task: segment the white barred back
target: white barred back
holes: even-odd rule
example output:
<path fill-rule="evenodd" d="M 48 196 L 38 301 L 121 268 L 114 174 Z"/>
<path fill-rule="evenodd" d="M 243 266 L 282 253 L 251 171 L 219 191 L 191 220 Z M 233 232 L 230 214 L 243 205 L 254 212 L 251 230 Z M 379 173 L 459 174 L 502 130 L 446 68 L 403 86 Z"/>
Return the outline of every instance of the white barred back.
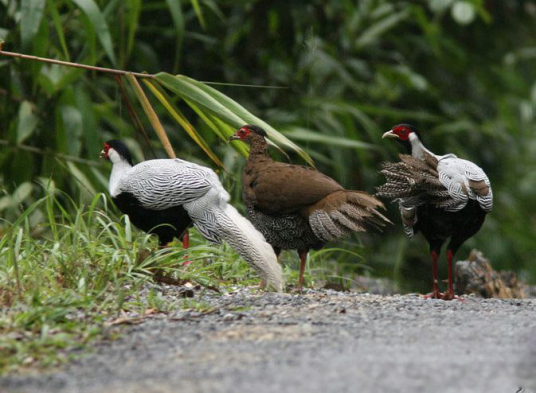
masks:
<path fill-rule="evenodd" d="M 493 204 L 493 195 L 490 183 L 488 178 L 483 170 L 475 164 L 467 160 L 461 159 L 452 154 L 444 156 L 438 156 L 438 169 L 439 177 L 442 184 L 447 188 L 448 192 L 452 199 L 452 203 L 449 203 L 444 210 L 451 211 L 459 211 L 465 207 L 469 199 L 477 200 L 482 209 L 487 212 L 491 211 Z M 482 182 L 488 187 L 485 195 L 478 195 L 473 188 L 472 184 Z"/>

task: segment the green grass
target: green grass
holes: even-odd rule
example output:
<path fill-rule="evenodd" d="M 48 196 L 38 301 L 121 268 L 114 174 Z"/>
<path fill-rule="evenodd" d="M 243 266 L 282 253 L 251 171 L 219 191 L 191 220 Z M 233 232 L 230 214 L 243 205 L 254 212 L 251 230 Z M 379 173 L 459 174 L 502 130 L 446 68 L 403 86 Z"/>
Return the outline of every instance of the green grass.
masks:
<path fill-rule="evenodd" d="M 19 217 L 11 223 L 4 220 L 0 226 L 3 235 L 0 241 L 0 374 L 22 371 L 26 368 L 45 368 L 57 366 L 84 352 L 89 342 L 95 339 L 113 339 L 121 333 L 119 327 L 110 322 L 123 317 L 128 312 L 143 316 L 147 311 L 165 313 L 180 309 L 191 309 L 202 313 L 211 309 L 210 305 L 196 299 L 165 297 L 154 283 L 154 273 L 200 286 L 207 291 L 231 292 L 238 286 L 259 285 L 259 276 L 227 245 L 217 246 L 208 244 L 195 230 L 191 230 L 191 246 L 186 252 L 179 243 L 167 249 L 158 250 L 156 239 L 134 228 L 126 216 L 120 217 L 110 209 L 105 195 L 99 194 L 88 204 L 76 203 L 64 195 L 48 190 L 46 195 L 11 217 Z M 337 265 L 332 258 L 332 252 L 341 253 L 338 249 L 327 249 L 311 254 L 305 277 L 305 286 L 317 286 L 333 280 L 347 287 L 351 281 L 343 265 Z M 284 272 L 290 288 L 298 279 L 299 259 L 296 253 L 283 253 Z M 187 256 L 193 263 L 187 267 L 181 266 Z"/>
<path fill-rule="evenodd" d="M 189 308 L 190 299 L 180 299 L 172 305 L 153 289 L 144 299 L 136 295 L 152 278 L 154 272 L 158 271 L 168 276 L 212 288 L 231 290 L 230 286 L 238 284 L 247 285 L 258 284 L 258 279 L 252 270 L 227 246 L 211 246 L 194 231 L 191 237 L 192 246 L 187 253 L 193 263 L 187 268 L 181 267 L 186 254 L 181 246 L 156 251 L 156 241 L 150 236 L 134 229 L 126 217 L 119 218 L 108 211 L 106 199 L 101 193 L 87 206 L 79 206 L 67 198 L 59 198 L 49 194 L 21 212 L 14 223 L 3 223 L 3 236 L 0 241 L 0 373 L 10 372 L 22 366 L 45 367 L 57 365 L 80 351 L 62 351 L 62 349 L 83 349 L 91 339 L 116 336 L 116 329 L 108 328 L 105 323 L 129 311 L 143 314 L 148 308 L 166 312 L 176 308 Z M 43 219 L 35 224 L 36 217 Z"/>

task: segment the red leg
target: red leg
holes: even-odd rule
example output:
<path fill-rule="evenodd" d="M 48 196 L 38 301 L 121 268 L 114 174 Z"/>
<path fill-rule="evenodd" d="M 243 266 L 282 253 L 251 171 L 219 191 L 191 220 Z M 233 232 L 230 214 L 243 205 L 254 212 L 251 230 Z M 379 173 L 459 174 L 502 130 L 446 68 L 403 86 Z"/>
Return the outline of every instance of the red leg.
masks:
<path fill-rule="evenodd" d="M 183 235 L 182 240 L 184 250 L 189 248 L 189 233 L 187 229 L 186 229 Z M 188 255 L 186 255 L 183 257 L 187 260 L 181 265 L 185 266 L 189 266 L 192 262 L 188 260 Z"/>
<path fill-rule="evenodd" d="M 298 251 L 300 256 L 301 263 L 300 268 L 298 287 L 299 292 L 302 292 L 303 278 L 307 258 L 308 250 L 300 250 L 302 251 Z"/>
<path fill-rule="evenodd" d="M 188 230 L 185 230 L 185 231 L 182 238 L 183 247 L 184 249 L 188 249 L 189 247 L 189 234 Z"/>
<path fill-rule="evenodd" d="M 437 267 L 437 263 L 439 255 L 436 251 L 431 251 L 432 264 L 433 284 L 433 289 L 431 294 L 425 295 L 425 298 L 433 298 L 437 299 L 441 298 L 442 294 L 441 295 L 438 288 Z"/>
<path fill-rule="evenodd" d="M 443 295 L 442 299 L 447 300 L 458 299 L 458 297 L 454 294 L 453 285 L 453 268 L 452 263 L 453 257 L 453 253 L 451 249 L 447 249 L 448 271 L 448 288 L 447 292 Z"/>

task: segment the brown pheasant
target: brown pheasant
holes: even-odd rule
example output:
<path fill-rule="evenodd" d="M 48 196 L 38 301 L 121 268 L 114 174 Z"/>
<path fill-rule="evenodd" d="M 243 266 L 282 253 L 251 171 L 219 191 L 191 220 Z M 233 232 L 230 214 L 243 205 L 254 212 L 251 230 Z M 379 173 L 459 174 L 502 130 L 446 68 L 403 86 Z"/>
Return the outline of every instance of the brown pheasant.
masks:
<path fill-rule="evenodd" d="M 277 255 L 283 250 L 296 249 L 300 255 L 301 263 L 298 287 L 301 291 L 307 254 L 310 249 L 320 249 L 325 243 L 339 239 L 353 232 L 364 232 L 370 228 L 377 228 L 391 222 L 376 210 L 384 206 L 377 198 L 360 191 L 346 190 L 334 180 L 312 168 L 273 161 L 267 151 L 266 132 L 258 126 L 248 125 L 241 127 L 229 140 L 241 140 L 250 146 L 250 154 L 245 166 L 242 179 L 242 193 L 247 216 L 273 247 Z"/>

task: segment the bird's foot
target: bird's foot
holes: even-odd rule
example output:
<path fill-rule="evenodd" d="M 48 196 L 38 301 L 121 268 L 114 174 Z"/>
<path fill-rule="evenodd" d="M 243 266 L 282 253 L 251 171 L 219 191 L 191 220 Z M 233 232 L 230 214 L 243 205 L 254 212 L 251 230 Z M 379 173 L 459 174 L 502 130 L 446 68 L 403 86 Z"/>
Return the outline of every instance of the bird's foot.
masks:
<path fill-rule="evenodd" d="M 297 286 L 292 288 L 289 290 L 289 293 L 294 294 L 303 294 L 303 287 L 301 286 Z"/>
<path fill-rule="evenodd" d="M 448 301 L 449 300 L 459 300 L 461 301 L 465 300 L 461 297 L 454 294 L 453 292 L 447 291 L 446 293 L 442 294 L 441 299 L 444 300 Z"/>
<path fill-rule="evenodd" d="M 438 291 L 434 291 L 432 292 L 422 296 L 426 299 L 443 299 L 443 296 L 445 296 L 445 294 Z"/>

